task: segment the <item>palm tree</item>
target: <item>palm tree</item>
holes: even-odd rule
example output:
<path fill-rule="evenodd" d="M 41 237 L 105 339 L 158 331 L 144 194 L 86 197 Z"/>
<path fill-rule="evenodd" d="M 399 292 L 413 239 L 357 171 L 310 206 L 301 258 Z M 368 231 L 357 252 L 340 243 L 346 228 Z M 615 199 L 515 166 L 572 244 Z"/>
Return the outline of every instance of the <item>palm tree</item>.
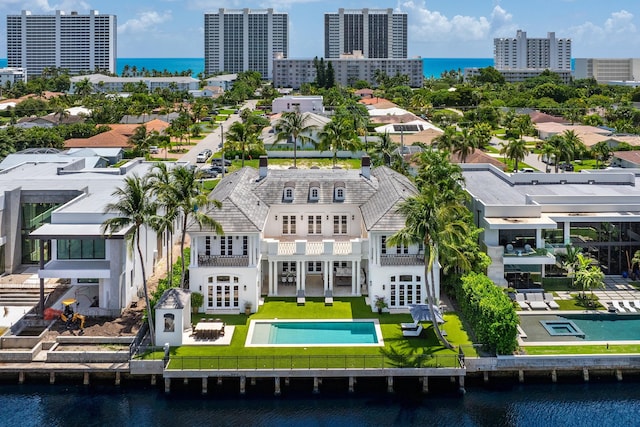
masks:
<path fill-rule="evenodd" d="M 608 160 L 611 154 L 611 149 L 606 141 L 600 141 L 591 147 L 591 152 L 592 156 L 596 159 L 596 169 L 599 169 L 599 161 L 601 160 L 603 164 Z"/>
<path fill-rule="evenodd" d="M 392 154 L 396 146 L 388 132 L 384 132 L 386 133 L 379 135 L 379 139 L 377 143 L 374 148 L 374 152 L 378 154 L 382 157 L 382 163 L 384 166 L 391 167 Z"/>
<path fill-rule="evenodd" d="M 542 146 L 538 155 L 538 159 L 545 162 L 545 172 L 548 173 L 550 172 L 549 164 L 551 160 L 555 155 L 555 148 L 551 143 L 545 142 Z"/>
<path fill-rule="evenodd" d="M 400 204 L 397 211 L 405 217 L 405 227 L 389 238 L 388 243 L 392 245 L 403 244 L 407 245 L 422 243 L 425 249 L 425 273 L 427 300 L 434 330 L 439 340 L 449 349 L 454 348 L 443 335 L 438 324 L 434 309 L 439 303 L 439 295 L 436 295 L 434 265 L 439 261 L 439 253 L 443 252 L 448 254 L 457 253 L 461 264 L 465 260 L 461 244 L 469 233 L 467 223 L 460 219 L 465 217 L 466 209 L 464 205 L 456 203 L 441 203 L 441 196 L 436 187 L 427 187 L 419 194 L 408 198 Z"/>
<path fill-rule="evenodd" d="M 283 140 L 293 140 L 294 148 L 294 163 L 293 167 L 297 168 L 297 149 L 298 141 L 303 143 L 311 140 L 311 137 L 304 134 L 316 128 L 314 126 L 308 124 L 309 116 L 303 114 L 297 109 L 292 112 L 284 112 L 277 124 L 279 131 L 276 136 L 276 143 Z"/>
<path fill-rule="evenodd" d="M 463 128 L 460 133 L 454 138 L 453 143 L 453 153 L 458 155 L 462 163 L 465 163 L 467 157 L 474 152 L 477 146 L 476 138 L 467 128 Z"/>
<path fill-rule="evenodd" d="M 579 256 L 582 252 L 582 248 L 567 244 L 565 246 L 566 250 L 566 254 L 563 261 L 562 266 L 567 272 L 567 277 L 571 277 L 571 288 L 574 284 L 575 273 L 578 269 L 580 258 L 579 260 Z"/>
<path fill-rule="evenodd" d="M 117 188 L 112 194 L 117 200 L 105 206 L 105 213 L 112 213 L 116 215 L 105 220 L 102 225 L 102 232 L 110 236 L 114 233 L 126 228 L 131 228 L 126 235 L 130 245 L 135 245 L 140 262 L 145 300 L 152 345 L 155 339 L 153 318 L 146 278 L 145 262 L 140 243 L 140 237 L 143 228 L 148 226 L 152 217 L 156 214 L 156 205 L 151 199 L 151 188 L 147 179 L 136 175 L 133 175 L 125 178 L 123 187 Z"/>
<path fill-rule="evenodd" d="M 526 141 L 522 139 L 513 139 L 512 137 L 507 145 L 503 147 L 504 153 L 508 158 L 514 161 L 514 171 L 517 171 L 518 169 L 519 162 L 524 160 L 529 151 L 526 145 Z"/>
<path fill-rule="evenodd" d="M 220 208 L 221 204 L 218 200 L 210 199 L 199 190 L 200 173 L 199 169 L 193 169 L 183 166 L 178 166 L 171 169 L 169 184 L 159 180 L 154 180 L 155 191 L 160 194 L 159 198 L 165 206 L 170 206 L 170 211 L 175 210 L 176 214 L 182 219 L 180 246 L 180 253 L 183 254 L 186 237 L 187 227 L 190 222 L 195 222 L 201 229 L 205 226 L 213 229 L 216 234 L 222 235 L 223 231 L 221 225 L 207 214 L 211 208 Z M 185 260 L 182 256 L 182 263 L 181 286 L 185 286 Z"/>
<path fill-rule="evenodd" d="M 353 152 L 361 148 L 361 146 L 356 134 L 348 121 L 344 119 L 336 118 L 325 125 L 319 136 L 320 138 L 320 149 L 325 150 L 329 149 L 333 151 L 333 165 L 335 168 L 337 161 L 337 154 L 338 150 L 347 150 Z"/>
<path fill-rule="evenodd" d="M 584 299 L 586 296 L 586 290 L 591 290 L 604 287 L 604 274 L 600 268 L 595 265 L 591 265 L 591 259 L 581 254 L 578 254 L 579 264 L 578 268 L 575 274 L 576 278 L 575 283 L 582 288 L 582 295 Z"/>
<path fill-rule="evenodd" d="M 233 123 L 229 129 L 225 134 L 226 139 L 225 141 L 236 145 L 239 150 L 242 154 L 242 168 L 245 164 L 245 154 L 248 148 L 257 142 L 257 136 L 251 129 L 249 125 L 239 121 Z"/>
<path fill-rule="evenodd" d="M 444 130 L 443 134 L 433 139 L 433 143 L 436 143 L 438 149 L 442 151 L 450 152 L 454 145 L 454 141 L 456 137 L 457 132 L 455 126 L 447 126 Z"/>

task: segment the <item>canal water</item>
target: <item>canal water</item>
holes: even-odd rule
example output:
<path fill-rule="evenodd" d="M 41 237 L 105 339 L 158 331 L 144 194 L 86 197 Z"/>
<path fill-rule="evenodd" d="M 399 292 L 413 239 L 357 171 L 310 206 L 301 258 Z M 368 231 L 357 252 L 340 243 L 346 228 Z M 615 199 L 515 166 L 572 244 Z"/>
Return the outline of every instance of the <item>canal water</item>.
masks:
<path fill-rule="evenodd" d="M 211 382 L 209 395 L 201 396 L 194 387 L 173 387 L 170 394 L 165 394 L 160 387 L 132 384 L 120 386 L 94 384 L 87 386 L 72 384 L 41 385 L 33 384 L 18 385 L 0 384 L 0 426 L 270 426 L 277 427 L 298 426 L 302 427 L 321 426 L 552 426 L 640 426 L 640 383 L 628 381 L 618 382 L 555 384 L 511 384 L 490 388 L 479 386 L 467 387 L 467 394 L 461 395 L 452 390 L 442 393 L 433 390 L 429 395 L 422 395 L 411 387 L 405 389 L 399 383 L 393 395 L 358 383 L 361 391 L 352 395 L 325 387 L 318 396 L 308 392 L 308 385 L 299 390 L 283 387 L 283 396 L 273 397 L 266 386 L 260 393 L 260 384 L 240 398 L 235 388 L 222 388 Z"/>

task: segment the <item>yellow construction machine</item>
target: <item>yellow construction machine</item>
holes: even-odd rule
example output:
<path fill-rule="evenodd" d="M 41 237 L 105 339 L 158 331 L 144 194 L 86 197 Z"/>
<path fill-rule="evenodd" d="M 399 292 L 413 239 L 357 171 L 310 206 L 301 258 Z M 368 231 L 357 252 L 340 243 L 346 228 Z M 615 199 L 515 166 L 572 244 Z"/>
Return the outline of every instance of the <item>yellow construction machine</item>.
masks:
<path fill-rule="evenodd" d="M 77 326 L 82 332 L 85 324 L 86 317 L 74 311 L 73 304 L 79 305 L 76 299 L 70 298 L 72 299 L 66 299 L 62 301 L 63 309 L 62 313 L 60 314 L 60 318 L 65 324 L 67 329 L 71 329 L 73 326 Z"/>

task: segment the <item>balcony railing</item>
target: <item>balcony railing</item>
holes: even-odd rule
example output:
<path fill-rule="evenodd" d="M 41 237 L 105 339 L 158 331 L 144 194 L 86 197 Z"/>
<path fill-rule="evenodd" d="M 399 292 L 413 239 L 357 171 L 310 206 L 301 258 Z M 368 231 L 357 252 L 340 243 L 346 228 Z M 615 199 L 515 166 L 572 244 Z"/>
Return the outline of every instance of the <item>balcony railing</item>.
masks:
<path fill-rule="evenodd" d="M 198 266 L 201 267 L 249 267 L 249 261 L 248 256 L 238 256 L 202 255 L 198 255 Z"/>
<path fill-rule="evenodd" d="M 381 256 L 381 265 L 384 266 L 410 265 L 420 265 L 424 264 L 424 254 L 386 254 Z"/>
<path fill-rule="evenodd" d="M 365 245 L 365 241 L 359 239 L 341 240 L 338 241 L 331 239 L 309 241 L 305 240 L 286 241 L 271 239 L 265 239 L 266 246 L 265 249 L 269 254 L 281 256 L 306 255 L 310 255 L 314 256 L 321 255 L 357 255 L 367 250 Z"/>

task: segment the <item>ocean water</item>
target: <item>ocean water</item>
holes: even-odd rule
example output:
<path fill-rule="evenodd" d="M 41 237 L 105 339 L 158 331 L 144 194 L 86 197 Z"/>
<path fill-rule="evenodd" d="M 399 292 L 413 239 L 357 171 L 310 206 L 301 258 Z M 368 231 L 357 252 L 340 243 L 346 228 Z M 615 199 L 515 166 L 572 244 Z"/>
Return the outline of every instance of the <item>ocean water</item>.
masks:
<path fill-rule="evenodd" d="M 166 69 L 168 71 L 177 72 L 191 69 L 193 77 L 197 77 L 198 73 L 204 71 L 204 58 L 117 58 L 116 65 L 117 74 L 120 76 L 125 65 L 129 65 L 130 68 L 134 66 L 139 70 L 143 68 L 150 70 L 156 69 L 161 71 Z M 437 78 L 445 71 L 454 70 L 459 70 L 463 71 L 467 67 L 485 67 L 493 65 L 493 58 L 423 58 L 423 64 L 424 76 L 428 78 L 432 77 Z M 7 67 L 7 58 L 0 58 L 0 67 Z"/>

